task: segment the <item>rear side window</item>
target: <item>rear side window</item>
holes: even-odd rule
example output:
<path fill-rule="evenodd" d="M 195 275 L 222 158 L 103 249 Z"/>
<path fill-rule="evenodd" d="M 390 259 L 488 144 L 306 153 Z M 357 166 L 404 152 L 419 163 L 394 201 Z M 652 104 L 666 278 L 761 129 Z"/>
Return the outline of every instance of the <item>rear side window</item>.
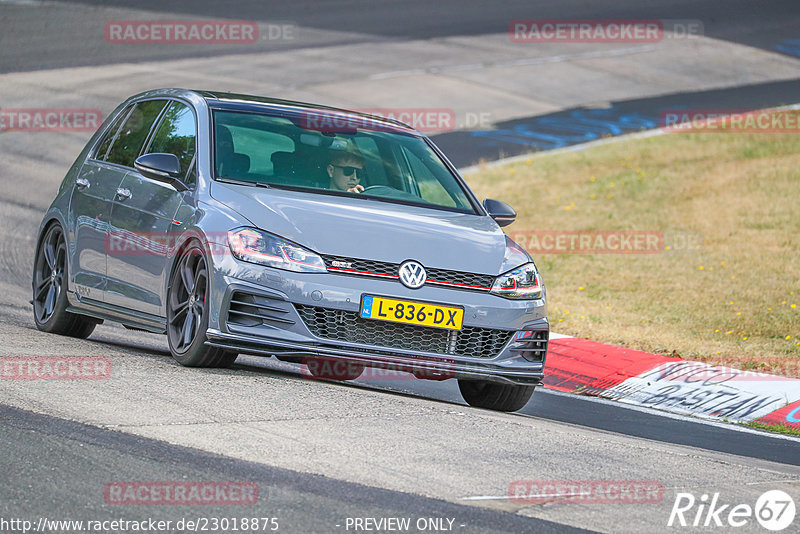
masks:
<path fill-rule="evenodd" d="M 272 155 L 277 152 L 294 152 L 295 144 L 290 138 L 279 134 L 246 128 L 230 127 L 235 152 L 245 154 L 250 157 L 250 167 L 249 172 L 264 176 L 274 174 Z"/>
<path fill-rule="evenodd" d="M 138 156 L 154 122 L 166 104 L 167 100 L 153 100 L 138 103 L 134 108 L 116 135 L 106 159 L 109 162 L 132 167 L 134 161 Z"/>
<path fill-rule="evenodd" d="M 131 109 L 130 105 L 118 114 L 113 123 L 106 132 L 95 154 L 95 159 L 104 160 L 111 144 L 115 137 L 121 123 L 124 121 Z"/>
<path fill-rule="evenodd" d="M 187 105 L 174 101 L 164 115 L 155 133 L 147 153 L 171 153 L 178 157 L 181 167 L 181 175 L 185 177 L 195 154 L 196 144 L 196 130 L 194 113 Z"/>
<path fill-rule="evenodd" d="M 286 174 L 293 167 L 289 160 L 294 161 L 295 142 L 288 136 L 266 129 L 259 128 L 259 123 L 251 124 L 247 122 L 226 124 L 218 121 L 215 133 L 216 140 L 215 149 L 216 175 L 250 181 L 270 178 L 276 174 Z M 258 116 L 245 116 L 250 120 L 258 120 Z"/>

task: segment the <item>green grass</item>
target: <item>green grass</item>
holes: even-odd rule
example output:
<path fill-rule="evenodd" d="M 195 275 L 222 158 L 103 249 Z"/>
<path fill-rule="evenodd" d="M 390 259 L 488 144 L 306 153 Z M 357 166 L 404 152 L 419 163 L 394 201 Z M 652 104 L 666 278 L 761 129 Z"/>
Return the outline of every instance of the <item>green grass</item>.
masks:
<path fill-rule="evenodd" d="M 791 426 L 784 424 L 766 424 L 753 421 L 745 425 L 753 428 L 791 435 L 800 436 L 800 429 L 795 428 Z"/>

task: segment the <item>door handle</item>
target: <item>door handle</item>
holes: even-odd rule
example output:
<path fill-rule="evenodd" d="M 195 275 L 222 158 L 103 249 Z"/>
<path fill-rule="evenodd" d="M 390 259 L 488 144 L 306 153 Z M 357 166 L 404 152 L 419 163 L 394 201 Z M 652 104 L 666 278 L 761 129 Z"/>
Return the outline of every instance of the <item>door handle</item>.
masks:
<path fill-rule="evenodd" d="M 117 196 L 122 200 L 126 200 L 130 198 L 131 198 L 132 195 L 130 190 L 126 188 L 118 188 L 116 191 Z"/>
<path fill-rule="evenodd" d="M 90 185 L 89 181 L 85 178 L 80 177 L 78 178 L 77 178 L 75 183 L 77 188 L 81 190 L 89 187 Z"/>

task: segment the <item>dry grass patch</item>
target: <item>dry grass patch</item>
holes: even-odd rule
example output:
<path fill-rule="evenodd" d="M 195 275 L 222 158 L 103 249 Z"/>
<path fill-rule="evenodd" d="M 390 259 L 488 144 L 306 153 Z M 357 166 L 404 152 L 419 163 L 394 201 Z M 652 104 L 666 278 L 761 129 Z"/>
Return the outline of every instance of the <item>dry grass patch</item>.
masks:
<path fill-rule="evenodd" d="M 538 156 L 514 164 L 484 169 L 466 178 L 478 195 L 507 201 L 520 213 L 516 222 L 506 230 L 513 237 L 546 230 L 640 230 L 661 232 L 665 238 L 665 249 L 653 254 L 534 254 L 548 289 L 550 321 L 554 331 L 652 352 L 800 377 L 800 135 L 703 133 L 699 134 L 673 134 L 609 144 L 582 151 Z"/>

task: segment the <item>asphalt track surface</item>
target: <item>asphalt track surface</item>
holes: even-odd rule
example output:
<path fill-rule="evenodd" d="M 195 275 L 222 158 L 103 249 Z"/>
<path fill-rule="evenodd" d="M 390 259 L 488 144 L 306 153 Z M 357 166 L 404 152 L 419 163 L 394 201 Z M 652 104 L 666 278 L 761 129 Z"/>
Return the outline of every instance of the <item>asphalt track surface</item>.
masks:
<path fill-rule="evenodd" d="M 295 23 L 300 26 L 332 32 L 329 38 L 313 43 L 302 41 L 269 43 L 270 49 L 289 49 L 299 46 L 327 46 L 360 40 L 377 43 L 403 39 L 431 39 L 452 36 L 469 36 L 507 32 L 509 21 L 517 19 L 641 19 L 702 20 L 706 36 L 772 50 L 782 39 L 797 37 L 796 29 L 800 21 L 800 6 L 791 0 L 760 2 L 748 0 L 718 0 L 705 2 L 660 0 L 645 3 L 616 0 L 600 3 L 571 0 L 555 2 L 539 1 L 444 0 L 433 2 L 422 0 L 391 0 L 387 1 L 355 0 L 314 1 L 246 0 L 213 1 L 147 0 L 136 2 L 121 0 L 88 0 L 81 2 L 58 1 L 46 3 L 43 9 L 54 10 L 59 18 L 58 24 L 53 22 L 52 16 L 15 19 L 13 25 L 3 21 L 3 33 L 0 37 L 0 47 L 13 46 L 14 52 L 0 56 L 0 72 L 171 58 L 249 52 L 264 50 L 263 42 L 248 46 L 224 45 L 216 48 L 184 46 L 178 49 L 156 45 L 138 45 L 135 50 L 106 46 L 93 30 L 110 18 L 102 10 L 123 9 L 115 19 L 135 18 L 124 14 L 132 10 L 160 13 L 166 19 L 180 17 L 200 17 Z M 70 17 L 70 6 L 78 3 L 98 8 L 92 16 Z M 14 46 L 23 37 L 27 46 Z"/>
<path fill-rule="evenodd" d="M 692 91 L 635 99 L 609 102 L 607 107 L 596 109 L 572 108 L 548 114 L 503 121 L 486 131 L 456 131 L 431 136 L 437 145 L 445 152 L 453 163 L 460 167 L 472 165 L 480 161 L 492 161 L 502 157 L 510 157 L 543 150 L 561 148 L 600 139 L 609 135 L 617 135 L 658 128 L 662 125 L 664 114 L 683 109 L 753 110 L 795 104 L 800 94 L 800 80 L 795 79 L 702 91 Z M 586 119 L 596 122 L 587 126 Z"/>
<path fill-rule="evenodd" d="M 576 523 L 604 531 L 615 531 L 607 520 L 594 521 L 597 510 L 517 509 L 498 504 L 488 507 L 454 504 L 453 492 L 421 490 L 388 484 L 376 475 L 374 483 L 351 482 L 352 478 L 369 481 L 371 476 L 345 477 L 311 468 L 296 470 L 256 449 L 220 455 L 220 447 L 182 446 L 150 429 L 157 440 L 139 434 L 136 425 L 112 424 L 87 409 L 85 418 L 59 405 L 58 400 L 92 394 L 49 388 L 22 394 L 3 384 L 5 402 L 0 407 L 0 439 L 4 452 L 0 465 L 0 517 L 99 518 L 110 516 L 140 520 L 148 516 L 174 520 L 186 515 L 272 515 L 280 517 L 283 532 L 344 532 L 339 526 L 346 517 L 454 517 L 462 532 L 570 532 Z M 655 2 L 631 7 L 622 1 L 600 5 L 575 1 L 556 4 L 521 2 L 404 2 L 253 2 L 193 2 L 190 9 L 177 2 L 139 2 L 136 10 L 160 12 L 164 18 L 192 16 L 288 21 L 331 32 L 309 46 L 325 46 L 355 40 L 375 43 L 502 32 L 513 18 L 650 18 L 703 20 L 708 36 L 770 50 L 783 40 L 794 37 L 800 22 L 800 10 L 795 2 Z M 739 471 L 767 473 L 758 483 L 787 481 L 797 488 L 800 442 L 794 439 L 648 412 L 604 402 L 540 390 L 520 413 L 490 420 L 500 424 L 565 433 L 558 446 L 574 450 L 573 465 L 554 465 L 537 455 L 542 470 L 533 470 L 542 478 L 614 478 L 618 474 L 601 469 L 605 462 L 614 470 L 629 462 L 634 474 L 659 461 L 653 454 L 680 457 L 670 468 L 688 479 L 680 466 L 696 461 L 720 465 L 719 485 Z M 437 414 L 459 414 L 467 427 L 489 416 L 465 407 L 454 382 L 361 380 L 348 384 L 311 382 L 301 377 L 297 366 L 242 355 L 233 369 L 200 374 L 177 368 L 167 355 L 165 339 L 104 324 L 88 341 L 68 341 L 66 353 L 103 353 L 158 380 L 175 380 L 168 386 L 148 390 L 153 405 L 181 406 L 199 392 L 186 385 L 200 376 L 206 388 L 236 396 L 242 380 L 266 380 L 265 387 L 277 383 L 302 393 L 291 400 L 301 409 L 314 410 L 314 401 L 302 396 L 309 389 L 346 415 L 348 406 L 395 404 Z M 0 72 L 218 54 L 253 53 L 254 48 L 180 49 L 146 46 L 115 49 L 75 36 L 107 19 L 108 10 L 120 9 L 120 18 L 128 15 L 129 2 L 82 2 L 99 8 L 97 19 L 69 18 L 71 3 L 49 2 L 41 8 L 63 16 L 57 24 L 52 18 L 35 16 L 10 19 L 15 3 L 2 7 Z M 7 302 L 0 304 L 0 322 L 7 340 L 3 355 L 49 353 L 62 342 L 35 332 L 27 303 L 32 243 L 42 210 L 50 201 L 51 191 L 28 191 L 26 204 L 8 195 L 0 189 L 0 265 Z M 232 514 L 229 509 L 176 507 L 112 507 L 104 503 L 99 489 L 110 480 L 243 480 L 257 481 L 262 497 L 254 510 Z M 716 91 L 670 95 L 613 103 L 614 113 L 657 117 L 659 110 L 691 101 L 733 107 L 794 103 L 799 83 L 791 80 Z M 470 163 L 476 146 L 481 157 L 541 148 L 516 142 L 504 144 L 455 132 L 439 136 L 437 142 L 460 164 Z M 148 404 L 127 404 L 131 391 L 122 391 L 118 397 L 104 396 L 108 411 L 122 414 Z M 635 522 L 619 512 L 619 531 L 661 531 L 664 523 Z M 622 458 L 616 450 L 640 443 L 639 457 Z M 238 401 L 230 401 L 231 418 L 259 418 L 239 409 Z M 508 129 L 544 118 L 536 115 L 496 126 Z M 387 444 L 412 438 L 386 435 Z M 608 443 L 607 447 L 585 448 L 585 442 Z M 133 380 L 120 386 L 127 390 L 143 384 Z M 593 450 L 598 456 L 580 459 L 582 452 Z M 464 463 L 464 477 L 472 476 L 470 466 Z M 523 454 L 519 461 L 532 462 L 534 457 Z M 483 450 L 474 454 L 491 455 L 499 451 Z M 316 447 L 306 454 L 323 454 Z M 567 117 L 573 109 L 553 116 Z M 385 459 L 376 448 L 370 453 Z"/>
<path fill-rule="evenodd" d="M 628 435 L 645 439 L 689 446 L 714 451 L 779 462 L 791 465 L 800 465 L 799 443 L 795 440 L 782 438 L 756 431 L 742 433 L 742 429 L 733 429 L 728 425 L 702 423 L 687 417 L 669 417 L 656 411 L 645 411 L 591 398 L 555 392 L 540 388 L 529 403 L 517 413 L 522 415 Z M 443 384 L 421 381 L 399 381 L 392 384 L 384 382 L 377 384 L 368 380 L 357 380 L 357 384 L 459 404 L 463 403 L 454 381 Z"/>
<path fill-rule="evenodd" d="M 345 531 L 347 517 L 413 517 L 454 519 L 453 530 L 464 533 L 513 533 L 532 531 L 544 533 L 576 533 L 588 531 L 546 521 L 397 492 L 388 491 L 228 458 L 166 443 L 0 406 L 0 440 L 4 453 L 0 462 L 4 475 L 4 484 L 0 485 L 0 517 L 24 518 L 36 523 L 44 512 L 48 519 L 87 520 L 101 518 L 141 521 L 145 518 L 176 523 L 182 519 L 239 517 L 278 518 L 279 532 L 320 532 Z M 125 507 L 109 503 L 102 496 L 102 489 L 109 480 L 119 481 L 186 480 L 220 481 L 245 480 L 258 485 L 258 500 L 242 514 L 225 506 L 208 506 L 192 509 L 187 506 L 149 506 Z M 40 502 L 32 501 L 32 493 L 50 502 L 45 512 Z"/>

